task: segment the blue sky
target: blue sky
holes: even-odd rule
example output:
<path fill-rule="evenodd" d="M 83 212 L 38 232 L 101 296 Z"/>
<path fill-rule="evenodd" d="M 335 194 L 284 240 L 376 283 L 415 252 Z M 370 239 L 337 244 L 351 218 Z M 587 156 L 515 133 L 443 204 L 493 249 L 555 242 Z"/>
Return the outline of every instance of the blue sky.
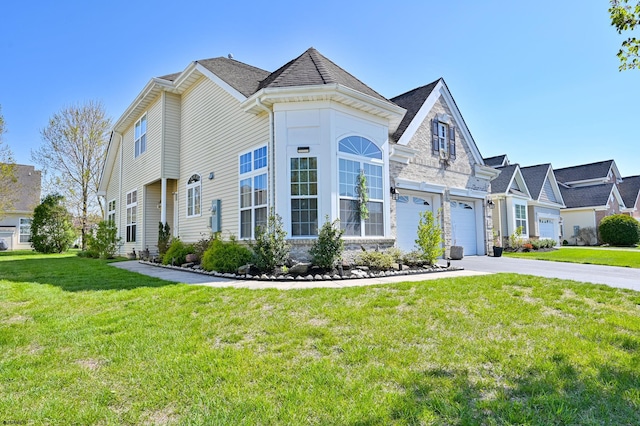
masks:
<path fill-rule="evenodd" d="M 251 2 L 173 1 L 122 1 L 80 2 L 63 0 L 56 2 L 5 2 L 0 19 L 0 102 L 9 132 L 4 136 L 19 163 L 31 163 L 31 152 L 41 144 L 40 132 L 53 114 L 66 106 L 89 100 L 101 100 L 115 121 L 151 78 L 182 70 L 193 60 L 233 54 L 237 60 L 272 71 L 312 46 L 388 98 L 444 77 L 480 150 L 484 157 L 506 153 L 513 162 L 528 165 L 551 162 L 556 168 L 614 158 L 623 176 L 640 174 L 639 102 L 640 96 L 640 71 L 619 72 L 616 54 L 622 39 L 609 24 L 608 1 L 544 0 L 517 3 L 511 0 L 388 1 L 384 2 L 328 1 L 311 3 L 296 1 Z"/>

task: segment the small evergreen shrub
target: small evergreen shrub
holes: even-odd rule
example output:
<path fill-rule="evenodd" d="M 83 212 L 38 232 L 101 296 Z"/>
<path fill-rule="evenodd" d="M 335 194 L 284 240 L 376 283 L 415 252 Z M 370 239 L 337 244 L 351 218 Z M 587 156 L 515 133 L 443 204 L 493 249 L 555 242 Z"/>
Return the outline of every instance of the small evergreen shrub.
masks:
<path fill-rule="evenodd" d="M 599 231 L 602 242 L 615 246 L 632 246 L 636 244 L 640 241 L 640 223 L 634 218 L 630 216 L 621 214 L 617 214 L 603 218 L 599 226 Z"/>
<path fill-rule="evenodd" d="M 408 266 L 423 266 L 426 262 L 423 256 L 423 253 L 419 250 L 414 250 L 404 254 L 401 259 L 401 263 Z"/>
<path fill-rule="evenodd" d="M 400 249 L 396 247 L 391 247 L 387 249 L 386 248 L 385 253 L 391 256 L 396 263 L 401 263 L 404 254 L 401 249 Z"/>
<path fill-rule="evenodd" d="M 210 233 L 206 237 L 204 233 L 202 238 L 193 244 L 194 250 L 193 254 L 195 254 L 198 262 L 201 262 L 206 251 L 210 246 L 213 241 L 219 237 L 219 233 L 214 234 Z"/>
<path fill-rule="evenodd" d="M 251 262 L 253 258 L 252 252 L 247 248 L 239 243 L 233 237 L 227 242 L 215 238 L 211 243 L 208 249 L 204 253 L 201 264 L 202 268 L 208 271 L 215 271 L 223 273 L 235 273 L 239 267 Z"/>
<path fill-rule="evenodd" d="M 522 236 L 523 232 L 523 227 L 521 226 L 516 228 L 515 232 L 509 236 L 509 248 L 512 250 L 516 251 L 521 248 L 522 248 L 523 242 L 520 237 Z"/>
<path fill-rule="evenodd" d="M 324 223 L 319 232 L 318 238 L 314 241 L 313 245 L 309 251 L 313 264 L 324 269 L 332 269 L 341 257 L 344 249 L 344 243 L 341 237 L 344 231 L 340 229 L 338 218 L 330 223 L 327 215 Z"/>
<path fill-rule="evenodd" d="M 158 241 L 157 243 L 159 255 L 162 258 L 167 251 L 169 245 L 171 236 L 170 231 L 170 227 L 168 223 L 162 224 L 162 222 L 159 222 L 158 229 Z"/>
<path fill-rule="evenodd" d="M 95 235 L 91 233 L 87 233 L 85 236 L 87 239 L 87 251 L 88 257 L 107 259 L 113 258 L 121 245 L 121 238 L 117 237 L 117 229 L 114 223 L 107 221 L 102 221 L 98 223 Z"/>
<path fill-rule="evenodd" d="M 361 266 L 366 266 L 372 269 L 381 270 L 390 270 L 395 262 L 394 256 L 388 252 L 372 251 L 365 251 L 358 254 L 355 259 L 355 264 Z"/>
<path fill-rule="evenodd" d="M 442 246 L 442 236 L 440 227 L 436 221 L 434 214 L 430 211 L 426 211 L 424 212 L 420 212 L 420 218 L 417 233 L 416 246 L 421 250 L 423 259 L 430 265 L 436 263 L 437 258 L 441 256 L 444 252 L 444 248 Z"/>
<path fill-rule="evenodd" d="M 180 265 L 185 263 L 187 254 L 194 253 L 194 248 L 192 244 L 186 244 L 178 238 L 174 238 L 171 243 L 163 257 L 162 263 L 166 265 L 170 264 L 173 265 Z"/>
<path fill-rule="evenodd" d="M 267 226 L 259 228 L 256 236 L 256 240 L 252 247 L 255 257 L 254 259 L 255 265 L 261 272 L 271 272 L 278 266 L 284 265 L 289 256 L 290 246 L 286 240 L 287 234 L 285 230 L 280 216 L 274 213 L 272 209 L 267 221 Z"/>

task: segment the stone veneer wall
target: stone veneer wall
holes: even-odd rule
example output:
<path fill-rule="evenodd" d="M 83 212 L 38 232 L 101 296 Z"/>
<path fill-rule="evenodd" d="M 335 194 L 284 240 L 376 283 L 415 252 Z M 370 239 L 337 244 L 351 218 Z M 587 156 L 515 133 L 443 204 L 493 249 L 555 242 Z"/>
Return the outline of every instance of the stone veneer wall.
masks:
<path fill-rule="evenodd" d="M 363 248 L 367 250 L 383 250 L 394 246 L 395 240 L 387 238 L 372 239 L 370 238 L 343 238 L 344 244 L 343 260 L 351 263 L 355 257 Z M 296 261 L 310 261 L 310 257 L 308 251 L 317 239 L 292 239 L 288 241 L 291 246 L 290 257 Z"/>

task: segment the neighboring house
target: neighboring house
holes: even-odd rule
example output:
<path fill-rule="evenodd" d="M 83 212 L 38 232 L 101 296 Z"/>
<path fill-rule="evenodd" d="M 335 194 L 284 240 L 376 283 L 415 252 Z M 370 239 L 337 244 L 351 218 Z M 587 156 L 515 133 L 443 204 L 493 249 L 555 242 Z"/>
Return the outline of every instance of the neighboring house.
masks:
<path fill-rule="evenodd" d="M 496 168 L 499 167 L 503 167 L 509 165 L 510 163 L 507 157 L 507 155 L 501 155 L 497 156 L 485 158 L 484 159 L 485 165 Z"/>
<path fill-rule="evenodd" d="M 523 167 L 520 169 L 528 188 L 531 198 L 528 202 L 528 210 L 529 238 L 546 239 L 554 239 L 559 245 L 561 242 L 561 227 L 562 223 L 561 214 L 561 209 L 565 207 L 561 192 L 553 171 L 552 164 L 543 164 L 533 166 Z"/>
<path fill-rule="evenodd" d="M 12 199 L 10 203 L 10 207 L 0 218 L 0 240 L 3 240 L 9 250 L 27 249 L 31 249 L 30 234 L 31 224 L 34 208 L 40 203 L 41 187 L 41 171 L 35 170 L 34 166 L 17 164 L 15 168 L 15 175 L 16 181 L 11 184 L 13 188 L 10 192 Z"/>
<path fill-rule="evenodd" d="M 496 238 L 500 240 L 504 246 L 509 236 L 515 234 L 517 229 L 521 228 L 521 238 L 526 239 L 529 235 L 528 205 L 531 199 L 531 195 L 520 168 L 518 164 L 512 164 L 496 167 L 500 172 L 499 176 L 491 182 L 491 194 L 490 198 L 494 206 L 494 212 L 492 216 L 493 224 L 493 228 Z"/>
<path fill-rule="evenodd" d="M 485 165 L 443 80 L 388 100 L 312 48 L 272 73 L 228 58 L 217 58 L 193 62 L 182 72 L 152 79 L 115 123 L 100 184 L 100 194 L 107 201 L 106 219 L 116 223 L 124 244 L 122 251 L 157 249 L 158 222 L 169 223 L 173 235 L 192 242 L 213 231 L 244 240 L 254 239 L 258 228 L 265 224 L 270 207 L 282 217 L 295 257 L 303 257 L 325 220 L 340 219 L 348 247 L 389 247 L 398 239 L 405 250 L 413 247 L 418 220 L 413 209 L 396 206 L 420 201 L 420 208 L 441 209 L 446 241 L 468 244 L 467 254 L 485 254 L 487 245 L 485 200 L 489 180 L 497 173 Z M 369 219 L 359 218 L 357 183 L 360 172 L 367 178 Z M 414 233 L 410 236 L 403 226 L 410 223 Z M 460 215 L 454 209 L 466 210 Z"/>
<path fill-rule="evenodd" d="M 604 161 L 553 170 L 560 187 L 565 206 L 561 212 L 563 220 L 562 238 L 572 244 L 597 244 L 597 229 L 601 220 L 606 216 L 621 213 L 626 207 L 617 185 L 623 180 L 613 159 Z M 594 232 L 591 241 L 580 241 L 580 230 L 585 228 L 593 228 Z"/>
<path fill-rule="evenodd" d="M 639 220 L 640 220 L 640 176 L 631 176 L 622 178 L 622 182 L 618 184 L 619 190 L 625 205 L 625 209 L 622 210 L 622 213 L 627 214 Z"/>

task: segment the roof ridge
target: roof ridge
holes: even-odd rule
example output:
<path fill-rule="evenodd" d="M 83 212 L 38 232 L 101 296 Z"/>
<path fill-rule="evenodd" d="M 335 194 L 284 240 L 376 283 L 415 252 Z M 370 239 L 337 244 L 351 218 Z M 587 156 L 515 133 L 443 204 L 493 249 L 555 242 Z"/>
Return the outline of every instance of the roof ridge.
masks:
<path fill-rule="evenodd" d="M 325 84 L 334 83 L 337 81 L 335 77 L 325 65 L 323 59 L 329 60 L 328 58 L 324 58 L 315 48 L 311 47 L 304 53 L 308 52 L 311 60 L 318 71 Z"/>

